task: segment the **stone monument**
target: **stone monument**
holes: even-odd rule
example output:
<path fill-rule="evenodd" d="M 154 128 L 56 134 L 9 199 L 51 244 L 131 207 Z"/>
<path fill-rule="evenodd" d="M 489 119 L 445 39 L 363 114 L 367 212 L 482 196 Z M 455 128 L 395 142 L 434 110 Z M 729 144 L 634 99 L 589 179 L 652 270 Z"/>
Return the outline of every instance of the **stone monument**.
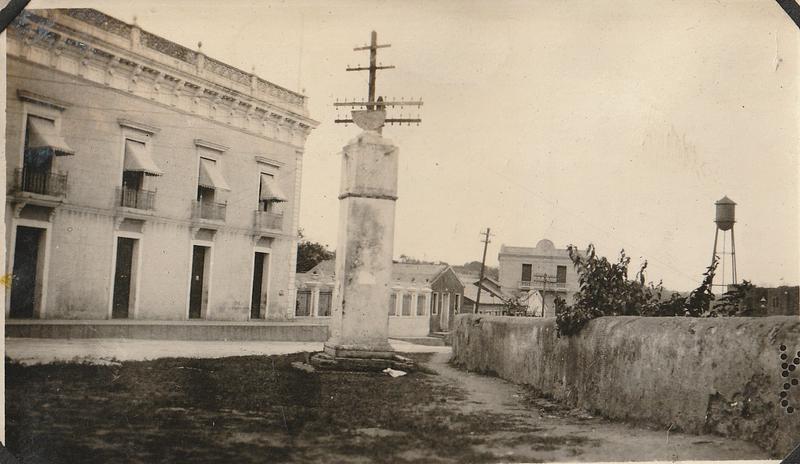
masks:
<path fill-rule="evenodd" d="M 381 135 L 384 124 L 420 123 L 420 118 L 386 118 L 386 107 L 421 106 L 422 102 L 416 101 L 386 102 L 381 98 L 375 99 L 375 74 L 378 69 L 388 69 L 394 66 L 376 66 L 376 50 L 390 45 L 377 45 L 377 35 L 373 30 L 370 45 L 354 50 L 370 50 L 370 67 L 346 69 L 349 71 L 370 70 L 368 101 L 336 102 L 336 107 L 366 108 L 352 111 L 350 119 L 336 119 L 337 123 L 354 123 L 363 131 L 343 148 L 340 191 L 340 207 L 336 253 L 336 280 L 330 326 L 330 337 L 324 346 L 324 352 L 313 357 L 314 364 L 322 368 L 364 370 L 389 368 L 413 369 L 413 362 L 396 354 L 388 342 L 388 306 L 390 299 L 398 168 L 398 148 Z"/>

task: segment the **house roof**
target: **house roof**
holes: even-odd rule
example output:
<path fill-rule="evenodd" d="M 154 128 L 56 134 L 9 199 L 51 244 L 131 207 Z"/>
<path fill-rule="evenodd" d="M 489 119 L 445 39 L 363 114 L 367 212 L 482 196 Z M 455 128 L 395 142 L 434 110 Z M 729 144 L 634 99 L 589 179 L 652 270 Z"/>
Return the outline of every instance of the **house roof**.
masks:
<path fill-rule="evenodd" d="M 432 282 L 450 266 L 443 264 L 423 264 L 401 263 L 394 262 L 392 268 L 392 282 L 396 282 L 413 283 L 423 285 L 428 285 Z M 329 282 L 333 282 L 335 273 L 335 260 L 327 260 L 319 263 L 313 268 L 305 273 L 297 273 L 296 277 L 299 284 L 310 281 Z"/>
<path fill-rule="evenodd" d="M 503 305 L 504 303 L 503 299 L 501 298 L 492 291 L 484 286 L 481 295 L 481 304 Z M 477 298 L 477 293 L 478 289 L 477 282 L 471 284 L 465 285 L 464 292 L 464 298 L 468 299 L 474 302 Z"/>

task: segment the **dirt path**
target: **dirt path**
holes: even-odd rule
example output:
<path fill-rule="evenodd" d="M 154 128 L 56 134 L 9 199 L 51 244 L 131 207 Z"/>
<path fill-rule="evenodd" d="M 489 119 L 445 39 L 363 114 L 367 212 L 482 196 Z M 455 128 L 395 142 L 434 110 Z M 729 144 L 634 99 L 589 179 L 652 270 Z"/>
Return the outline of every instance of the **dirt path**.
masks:
<path fill-rule="evenodd" d="M 525 388 L 498 378 L 475 374 L 454 368 L 447 364 L 450 354 L 437 352 L 428 365 L 440 374 L 436 379 L 446 388 L 459 387 L 467 395 L 465 400 L 451 402 L 450 406 L 466 414 L 502 414 L 508 421 L 509 427 L 487 432 L 492 437 L 476 451 L 484 451 L 496 456 L 504 456 L 510 461 L 524 461 L 531 459 L 551 461 L 689 460 L 748 459 L 769 459 L 768 454 L 752 444 L 710 435 L 691 435 L 653 430 L 612 422 L 577 411 L 570 411 L 546 400 L 533 398 Z"/>

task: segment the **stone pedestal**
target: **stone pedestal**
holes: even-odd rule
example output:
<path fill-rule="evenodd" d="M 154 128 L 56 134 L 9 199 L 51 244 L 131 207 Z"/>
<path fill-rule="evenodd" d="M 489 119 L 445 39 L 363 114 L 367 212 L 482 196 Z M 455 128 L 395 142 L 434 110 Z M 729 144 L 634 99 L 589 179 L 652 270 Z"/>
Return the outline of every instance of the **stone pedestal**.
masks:
<path fill-rule="evenodd" d="M 397 194 L 398 149 L 376 131 L 366 130 L 343 148 L 338 239 L 336 250 L 336 282 L 330 326 L 330 339 L 324 344 L 324 361 L 333 361 L 340 366 L 360 366 L 389 367 L 395 363 L 409 361 L 396 356 L 388 342 L 388 306 L 390 297 L 395 213 Z"/>

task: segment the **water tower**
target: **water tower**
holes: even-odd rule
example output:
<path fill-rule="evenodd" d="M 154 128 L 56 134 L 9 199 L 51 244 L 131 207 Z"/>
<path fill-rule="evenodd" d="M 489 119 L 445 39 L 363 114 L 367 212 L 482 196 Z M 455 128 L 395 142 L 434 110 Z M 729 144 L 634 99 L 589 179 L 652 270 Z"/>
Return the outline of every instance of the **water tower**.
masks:
<path fill-rule="evenodd" d="M 730 256 L 730 261 L 731 277 L 730 284 L 736 285 L 737 282 L 734 231 L 735 217 L 735 207 L 736 203 L 725 196 L 715 203 L 716 208 L 715 227 L 716 225 L 712 262 L 717 255 L 720 259 L 717 269 L 716 276 L 721 276 L 721 283 L 711 285 L 718 287 L 722 287 L 724 293 L 726 290 L 726 256 Z M 723 234 L 722 251 L 718 254 L 718 241 L 720 230 Z M 727 252 L 727 234 L 728 230 L 730 233 L 730 252 Z"/>

